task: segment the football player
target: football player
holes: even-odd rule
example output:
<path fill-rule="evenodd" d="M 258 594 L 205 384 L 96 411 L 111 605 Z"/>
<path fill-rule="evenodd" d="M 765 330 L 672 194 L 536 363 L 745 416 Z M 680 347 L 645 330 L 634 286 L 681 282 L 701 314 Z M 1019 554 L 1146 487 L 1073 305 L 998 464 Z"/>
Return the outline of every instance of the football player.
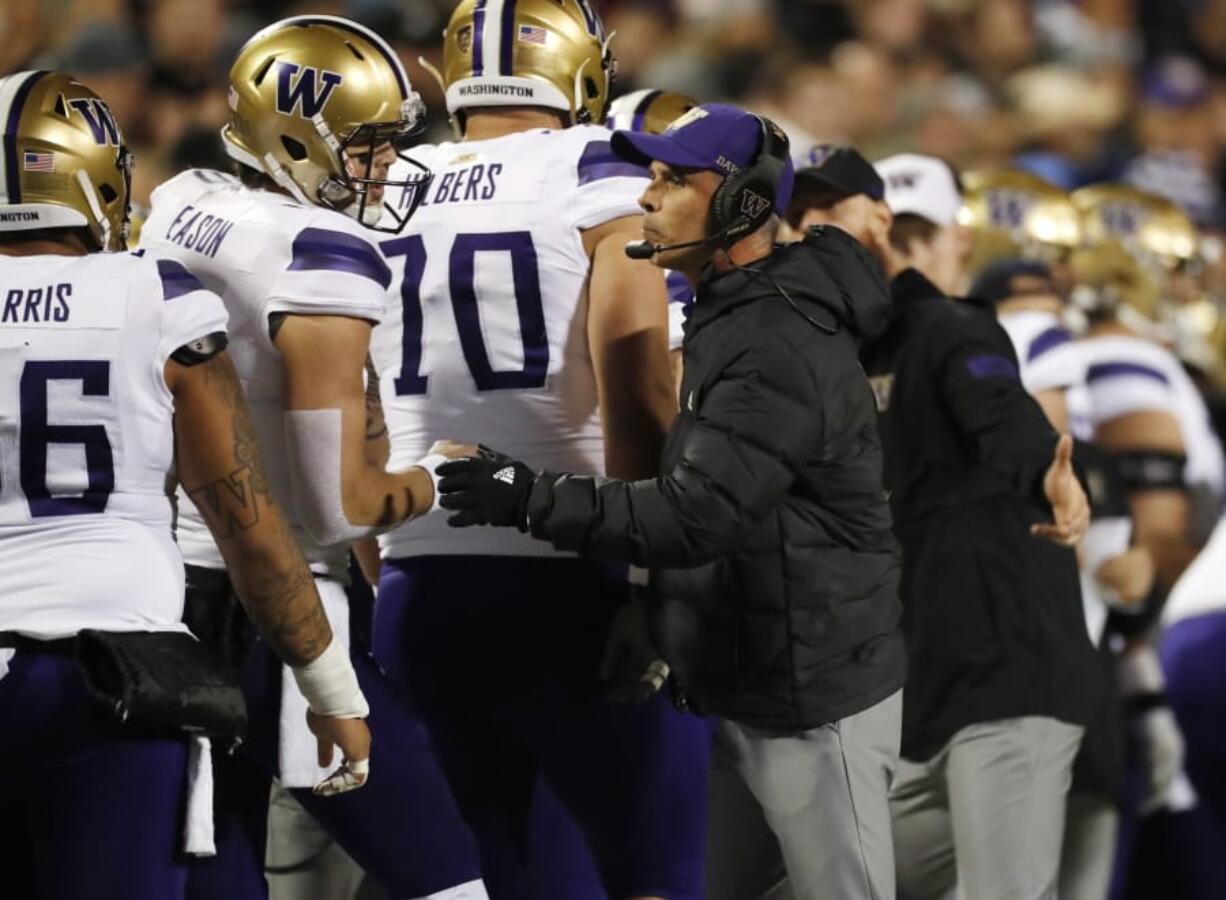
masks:
<path fill-rule="evenodd" d="M 1074 191 L 1071 199 L 1082 213 L 1087 250 L 1074 256 L 1081 291 L 1073 296 L 1089 309 L 1090 325 L 1083 348 L 1095 443 L 1117 456 L 1128 488 L 1139 542 L 1150 549 L 1156 563 L 1158 588 L 1164 596 L 1203 543 L 1216 520 L 1226 478 L 1221 444 L 1211 428 L 1204 401 L 1176 357 L 1157 342 L 1161 335 L 1154 325 L 1161 319 L 1172 276 L 1192 261 L 1198 249 L 1181 224 L 1187 219 L 1165 199 L 1121 185 L 1098 185 Z"/>
<path fill-rule="evenodd" d="M 490 441 L 541 467 L 635 478 L 653 475 L 676 404 L 667 353 L 667 299 L 661 273 L 626 258 L 624 245 L 642 237 L 638 198 L 647 182 L 645 171 L 616 157 L 603 124 L 613 63 L 601 22 L 585 0 L 462 0 L 444 34 L 442 86 L 461 140 L 434 146 L 423 158 L 436 177 L 405 235 L 382 243 L 396 277 L 372 344 L 390 436 L 392 469 L 421 456 L 434 436 Z M 516 533 L 462 532 L 447 526 L 445 514 L 434 514 L 381 537 L 383 565 L 374 629 L 375 657 L 411 693 L 422 712 L 465 815 L 477 830 L 492 895 L 522 897 L 525 820 L 538 771 L 586 833 L 610 897 L 701 897 L 707 737 L 701 720 L 679 714 L 661 694 L 638 706 L 604 701 L 598 670 L 616 612 L 619 636 L 632 634 L 633 608 L 625 605 L 625 577 Z"/>
<path fill-rule="evenodd" d="M 655 134 L 661 134 L 672 121 L 698 105 L 696 100 L 680 93 L 668 91 L 645 89 L 621 96 L 611 103 L 606 123 L 608 128 Z M 668 291 L 668 331 L 670 358 L 675 382 L 679 391 L 681 378 L 682 344 L 684 337 L 684 324 L 688 319 L 694 301 L 693 292 L 682 274 L 675 271 L 665 271 L 665 278 Z"/>
<path fill-rule="evenodd" d="M 371 230 L 385 214 L 396 230 L 415 209 L 412 200 L 393 210 L 382 210 L 388 170 L 422 126 L 423 107 L 394 51 L 375 33 L 341 18 L 303 16 L 280 21 L 255 34 L 243 47 L 230 73 L 230 122 L 221 132 L 225 148 L 238 167 L 238 178 L 211 170 L 189 170 L 157 188 L 143 233 L 144 245 L 179 259 L 220 295 L 230 315 L 236 369 L 250 397 L 274 495 L 283 500 L 293 532 L 307 556 L 333 627 L 348 644 L 347 543 L 426 512 L 433 502 L 430 476 L 412 465 L 390 473 L 366 460 L 363 374 L 372 325 L 380 319 L 391 274 Z M 350 648 L 357 674 L 381 724 L 380 757 L 372 761 L 374 788 L 357 802 L 324 800 L 304 790 L 315 779 L 316 761 L 299 728 L 301 700 L 266 647 L 230 649 L 239 663 L 255 729 L 239 756 L 219 762 L 219 791 L 230 815 L 222 825 L 217 857 L 192 867 L 194 897 L 263 897 L 264 828 L 270 779 L 274 774 L 392 897 L 484 897 L 475 845 L 431 756 L 424 728 L 407 712 L 368 655 Z M 200 525 L 248 488 L 238 480 L 227 491 L 183 497 L 178 536 L 188 564 L 188 600 L 202 606 L 205 620 L 223 621 L 230 588 L 224 560 Z M 411 194 L 428 182 L 428 171 L 410 162 L 397 188 Z"/>
<path fill-rule="evenodd" d="M 0 318 L 0 649 L 0 761 L 8 775 L 0 783 L 0 799 L 33 851 L 25 860 L 6 855 L 5 896 L 166 900 L 183 897 L 186 874 L 178 849 L 188 751 L 183 722 L 166 721 L 158 731 L 129 730 L 87 691 L 88 664 L 76 662 L 81 638 L 122 632 L 127 647 L 170 661 L 169 684 L 189 682 L 173 636 L 195 645 L 183 623 L 183 562 L 171 532 L 174 477 L 194 496 L 228 496 L 225 509 L 202 520 L 231 569 L 236 592 L 271 649 L 289 664 L 312 713 L 322 763 L 335 740 L 348 762 L 321 786 L 330 793 L 364 782 L 370 741 L 363 719 L 368 709 L 347 656 L 329 626 L 307 565 L 272 496 L 227 344 L 227 314 L 222 302 L 177 262 L 125 250 L 131 158 L 112 113 L 96 94 L 67 75 L 37 70 L 0 78 L 0 120 L 7 122 L 0 159 L 0 270 L 5 284 Z"/>

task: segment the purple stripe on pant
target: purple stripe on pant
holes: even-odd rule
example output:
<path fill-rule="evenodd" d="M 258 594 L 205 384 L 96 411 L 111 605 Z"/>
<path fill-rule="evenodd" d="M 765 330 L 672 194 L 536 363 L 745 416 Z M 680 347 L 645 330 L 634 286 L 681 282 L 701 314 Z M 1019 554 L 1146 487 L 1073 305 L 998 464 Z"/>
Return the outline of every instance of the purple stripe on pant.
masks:
<path fill-rule="evenodd" d="M 176 856 L 182 832 L 186 745 L 181 739 L 139 738 L 124 732 L 90 699 L 75 661 L 66 657 L 18 652 L 0 683 L 0 861 L 4 875 L 0 896 L 52 900 L 177 900 L 183 896 L 186 871 Z"/>
<path fill-rule="evenodd" d="M 597 565 L 574 559 L 437 556 L 385 561 L 375 614 L 373 643 L 376 657 L 397 685 L 408 691 L 424 718 L 440 760 L 465 815 L 478 836 L 487 888 L 499 900 L 546 897 L 549 890 L 534 882 L 529 865 L 529 811 L 538 777 L 543 778 L 566 812 L 580 824 L 610 897 L 653 896 L 674 900 L 699 900 L 703 895 L 708 733 L 702 719 L 678 712 L 664 695 L 641 707 L 604 702 L 597 671 L 611 616 L 626 596 L 626 585 L 615 582 Z M 583 874 L 584 860 L 559 859 L 554 868 Z"/>
<path fill-rule="evenodd" d="M 391 898 L 419 897 L 480 878 L 479 858 L 473 837 L 461 818 L 446 783 L 433 758 L 425 729 L 409 712 L 371 658 L 355 651 L 351 654 L 359 681 L 371 708 L 370 725 L 373 737 L 370 781 L 363 789 L 334 798 L 318 798 L 308 790 L 292 790 L 295 797 Z M 281 664 L 262 641 L 255 647 L 241 674 L 252 729 L 247 741 L 233 758 L 216 760 L 218 856 L 191 863 L 188 897 L 192 900 L 260 900 L 268 896 L 263 871 L 269 784 L 277 764 L 277 737 L 281 689 Z"/>

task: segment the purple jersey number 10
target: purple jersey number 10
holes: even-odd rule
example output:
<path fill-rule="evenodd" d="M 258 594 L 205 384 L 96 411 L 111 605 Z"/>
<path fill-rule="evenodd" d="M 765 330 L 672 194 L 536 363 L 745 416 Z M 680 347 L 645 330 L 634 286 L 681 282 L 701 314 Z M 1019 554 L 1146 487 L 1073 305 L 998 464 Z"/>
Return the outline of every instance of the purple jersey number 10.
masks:
<path fill-rule="evenodd" d="M 540 284 L 537 254 L 530 233 L 525 230 L 484 234 L 456 234 L 449 256 L 449 295 L 464 358 L 479 391 L 540 388 L 545 385 L 549 362 L 549 349 Z M 514 297 L 518 315 L 524 362 L 520 369 L 494 370 L 482 334 L 475 276 L 476 255 L 482 252 L 504 252 L 510 255 Z M 401 292 L 403 306 L 402 367 L 394 383 L 397 396 L 425 394 L 429 377 L 420 373 L 423 323 L 421 288 L 426 262 L 426 252 L 421 236 L 411 235 L 382 243 L 382 250 L 388 258 L 404 255 L 405 263 Z"/>

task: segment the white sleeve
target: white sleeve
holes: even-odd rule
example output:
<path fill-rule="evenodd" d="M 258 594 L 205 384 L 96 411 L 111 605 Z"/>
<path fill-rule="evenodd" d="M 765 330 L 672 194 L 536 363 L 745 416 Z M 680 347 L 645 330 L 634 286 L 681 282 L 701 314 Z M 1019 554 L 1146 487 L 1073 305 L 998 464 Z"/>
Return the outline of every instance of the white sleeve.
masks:
<path fill-rule="evenodd" d="M 622 159 L 612 151 L 610 142 L 606 137 L 591 140 L 584 146 L 576 164 L 577 185 L 571 201 L 571 224 L 578 229 L 587 229 L 621 217 L 643 214 L 638 202 L 650 179 L 647 169 Z"/>
<path fill-rule="evenodd" d="M 179 262 L 168 259 L 155 259 L 162 292 L 161 323 L 157 363 L 159 370 L 176 350 L 210 334 L 227 331 L 228 316 L 222 300 L 211 292 Z"/>
<path fill-rule="evenodd" d="M 1085 376 L 1090 399 L 1092 421 L 1096 425 L 1123 415 L 1144 411 L 1173 412 L 1174 400 L 1168 376 L 1158 368 L 1145 363 L 1126 360 L 1103 360 L 1089 367 Z"/>
<path fill-rule="evenodd" d="M 278 312 L 304 314 L 348 316 L 378 322 L 383 316 L 386 291 L 391 281 L 391 272 L 382 254 L 373 241 L 349 232 L 325 227 L 308 227 L 300 230 L 292 240 L 289 262 L 273 281 L 262 317 Z"/>
<path fill-rule="evenodd" d="M 668 291 L 668 313 L 669 347 L 670 351 L 681 350 L 684 338 L 684 326 L 694 301 L 694 296 L 689 284 L 681 273 L 669 270 L 666 274 L 666 283 Z"/>
<path fill-rule="evenodd" d="M 1064 329 L 1050 329 L 1032 342 L 1023 360 L 1022 371 L 1024 386 L 1031 392 L 1058 389 L 1067 389 L 1081 382 L 1084 377 L 1084 364 L 1077 346 Z"/>

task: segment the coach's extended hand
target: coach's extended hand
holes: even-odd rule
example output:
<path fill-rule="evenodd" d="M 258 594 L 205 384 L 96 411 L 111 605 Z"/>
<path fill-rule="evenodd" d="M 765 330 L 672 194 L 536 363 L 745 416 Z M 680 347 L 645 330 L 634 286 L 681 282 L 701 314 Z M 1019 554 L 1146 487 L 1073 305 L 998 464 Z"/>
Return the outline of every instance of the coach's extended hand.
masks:
<path fill-rule="evenodd" d="M 447 520 L 452 527 L 464 527 L 480 524 L 506 527 L 513 526 L 526 532 L 528 499 L 537 475 L 525 464 L 484 446 L 479 446 L 477 456 L 449 461 L 437 466 L 438 488 L 441 495 L 440 506 L 456 513 Z"/>
<path fill-rule="evenodd" d="M 1090 507 L 1088 499 L 1072 467 L 1073 438 L 1065 433 L 1060 438 L 1055 450 L 1053 462 L 1046 472 L 1043 484 L 1044 493 L 1051 506 L 1054 523 L 1032 525 L 1031 534 L 1065 546 L 1073 546 L 1084 536 L 1090 522 Z"/>

